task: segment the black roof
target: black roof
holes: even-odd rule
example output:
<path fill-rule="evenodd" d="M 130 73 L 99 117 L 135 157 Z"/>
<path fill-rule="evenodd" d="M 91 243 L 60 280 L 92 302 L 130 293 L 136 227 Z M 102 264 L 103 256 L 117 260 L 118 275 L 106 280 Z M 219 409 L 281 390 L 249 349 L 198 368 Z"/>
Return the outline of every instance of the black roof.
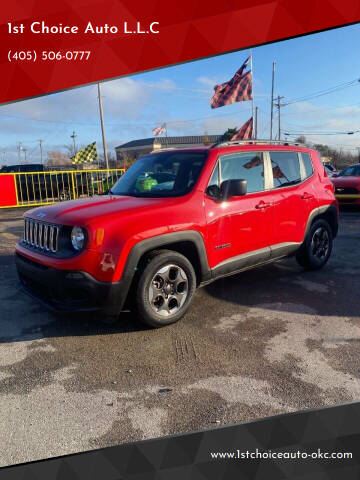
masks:
<path fill-rule="evenodd" d="M 158 137 L 154 137 L 142 139 L 135 140 L 128 142 L 116 147 L 116 149 L 145 146 L 153 146 L 154 144 L 158 144 L 166 146 L 177 144 L 192 145 L 196 144 L 203 145 L 205 142 L 210 144 L 215 143 L 220 139 L 222 135 L 201 135 L 199 136 L 180 136 Z"/>

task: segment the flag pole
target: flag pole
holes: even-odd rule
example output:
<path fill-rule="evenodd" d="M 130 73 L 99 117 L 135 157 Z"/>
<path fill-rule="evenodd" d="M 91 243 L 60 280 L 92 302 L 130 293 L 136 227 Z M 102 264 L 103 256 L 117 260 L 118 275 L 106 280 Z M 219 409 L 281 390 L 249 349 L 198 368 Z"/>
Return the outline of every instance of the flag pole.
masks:
<path fill-rule="evenodd" d="M 253 122 L 252 139 L 256 138 L 254 134 L 255 130 L 256 132 L 255 118 L 254 99 L 254 84 L 253 65 L 253 60 L 252 47 L 250 50 L 250 63 L 252 86 L 252 118 Z"/>
<path fill-rule="evenodd" d="M 275 60 L 273 63 L 272 73 L 272 77 L 271 96 L 271 101 L 270 120 L 270 142 L 272 141 L 273 125 L 273 115 L 274 97 L 274 84 L 275 66 Z"/>

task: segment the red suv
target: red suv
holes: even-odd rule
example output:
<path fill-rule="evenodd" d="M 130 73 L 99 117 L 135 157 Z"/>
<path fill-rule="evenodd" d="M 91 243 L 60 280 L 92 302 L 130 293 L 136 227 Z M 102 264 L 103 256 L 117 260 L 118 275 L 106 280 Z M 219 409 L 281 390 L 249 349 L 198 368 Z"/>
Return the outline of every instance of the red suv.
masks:
<path fill-rule="evenodd" d="M 301 266 L 310 269 L 322 268 L 329 258 L 338 228 L 338 205 L 334 195 L 334 187 L 326 174 L 316 151 L 295 144 L 255 142 L 226 142 L 203 148 L 171 149 L 149 154 L 141 158 L 120 178 L 107 195 L 70 201 L 31 210 L 25 213 L 24 236 L 16 246 L 16 263 L 21 282 L 26 291 L 57 311 L 97 311 L 107 318 L 116 319 L 125 305 L 134 309 L 142 321 L 153 327 L 158 327 L 178 321 L 189 308 L 196 288 L 219 278 L 294 255 Z"/>

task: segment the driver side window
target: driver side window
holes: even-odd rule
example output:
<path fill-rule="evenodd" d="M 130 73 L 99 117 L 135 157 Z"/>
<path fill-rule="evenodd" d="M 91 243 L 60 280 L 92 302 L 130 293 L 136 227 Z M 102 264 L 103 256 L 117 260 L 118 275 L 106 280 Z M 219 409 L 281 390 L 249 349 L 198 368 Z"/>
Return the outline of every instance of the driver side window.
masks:
<path fill-rule="evenodd" d="M 263 154 L 260 152 L 239 152 L 221 157 L 220 162 L 220 181 L 243 179 L 247 181 L 247 193 L 259 192 L 264 190 L 264 167 Z"/>

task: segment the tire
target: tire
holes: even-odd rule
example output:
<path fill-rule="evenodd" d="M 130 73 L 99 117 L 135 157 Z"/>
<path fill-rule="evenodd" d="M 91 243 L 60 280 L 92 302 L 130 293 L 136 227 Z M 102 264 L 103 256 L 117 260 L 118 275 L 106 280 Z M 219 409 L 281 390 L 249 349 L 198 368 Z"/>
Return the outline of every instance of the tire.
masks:
<path fill-rule="evenodd" d="M 177 322 L 187 311 L 192 301 L 196 288 L 196 277 L 194 269 L 192 265 L 187 258 L 176 252 L 168 250 L 158 250 L 150 253 L 145 260 L 145 265 L 140 276 L 135 292 L 135 310 L 137 315 L 142 322 L 151 327 L 157 328 Z"/>
<path fill-rule="evenodd" d="M 313 222 L 302 246 L 296 255 L 296 259 L 300 266 L 308 270 L 314 270 L 322 268 L 328 260 L 331 254 L 333 242 L 333 238 L 332 231 L 327 221 L 322 219 L 320 219 Z"/>
<path fill-rule="evenodd" d="M 108 326 L 115 325 L 118 323 L 119 323 L 119 315 L 105 315 L 100 317 L 100 322 L 104 325 Z M 99 319 L 98 315 L 94 318 Z"/>

